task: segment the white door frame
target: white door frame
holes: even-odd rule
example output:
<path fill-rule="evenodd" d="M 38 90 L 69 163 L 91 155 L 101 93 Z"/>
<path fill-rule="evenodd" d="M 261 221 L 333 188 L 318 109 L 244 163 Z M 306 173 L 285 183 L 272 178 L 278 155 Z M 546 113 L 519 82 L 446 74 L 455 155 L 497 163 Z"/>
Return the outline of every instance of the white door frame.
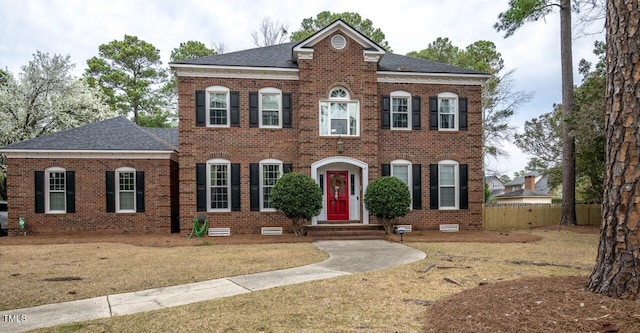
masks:
<path fill-rule="evenodd" d="M 362 194 L 363 196 L 368 185 L 368 164 L 356 159 L 348 157 L 340 156 L 333 156 L 335 157 L 330 157 L 314 162 L 311 166 L 311 178 L 318 182 L 318 169 L 326 165 L 336 163 L 343 163 L 353 165 L 359 167 L 361 171 L 361 178 Z M 363 224 L 369 224 L 369 213 L 364 204 L 363 198 L 361 198 L 360 203 L 362 210 L 362 214 L 361 218 Z M 316 225 L 318 221 L 317 216 L 312 218 L 312 225 Z M 326 204 L 323 200 L 323 207 Z"/>

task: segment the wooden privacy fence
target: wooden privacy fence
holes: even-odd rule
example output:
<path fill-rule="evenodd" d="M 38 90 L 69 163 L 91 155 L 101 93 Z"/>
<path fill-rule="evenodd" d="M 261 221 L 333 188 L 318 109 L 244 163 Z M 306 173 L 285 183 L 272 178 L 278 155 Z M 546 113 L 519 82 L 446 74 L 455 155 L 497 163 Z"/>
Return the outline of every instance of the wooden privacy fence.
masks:
<path fill-rule="evenodd" d="M 488 230 L 521 229 L 560 224 L 561 218 L 561 204 L 521 204 L 487 204 L 483 205 L 483 229 Z M 576 219 L 578 225 L 589 225 L 600 226 L 601 222 L 601 205 L 597 204 L 581 204 L 576 206 Z"/>

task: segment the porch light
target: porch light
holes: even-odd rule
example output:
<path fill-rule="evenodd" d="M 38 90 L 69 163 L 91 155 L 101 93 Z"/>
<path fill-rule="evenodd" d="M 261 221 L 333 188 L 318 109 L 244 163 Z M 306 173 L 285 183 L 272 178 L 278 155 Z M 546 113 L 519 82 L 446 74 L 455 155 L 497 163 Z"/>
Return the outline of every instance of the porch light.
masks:
<path fill-rule="evenodd" d="M 341 136 L 339 136 L 337 142 L 337 152 L 340 154 L 344 152 L 344 144 L 341 138 Z"/>

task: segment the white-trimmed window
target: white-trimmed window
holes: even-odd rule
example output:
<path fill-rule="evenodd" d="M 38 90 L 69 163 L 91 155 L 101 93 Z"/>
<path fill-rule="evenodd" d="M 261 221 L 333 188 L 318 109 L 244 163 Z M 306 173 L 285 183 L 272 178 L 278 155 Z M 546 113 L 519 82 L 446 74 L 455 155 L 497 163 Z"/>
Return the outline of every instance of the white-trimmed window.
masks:
<path fill-rule="evenodd" d="M 136 213 L 136 170 L 129 167 L 122 167 L 115 170 L 116 186 L 116 213 Z"/>
<path fill-rule="evenodd" d="M 451 160 L 445 160 L 438 163 L 438 187 L 439 209 L 459 209 L 459 166 L 458 162 Z"/>
<path fill-rule="evenodd" d="M 391 112 L 391 129 L 398 130 L 410 130 L 412 122 L 411 121 L 411 94 L 407 92 L 403 91 L 395 91 L 390 94 Z"/>
<path fill-rule="evenodd" d="M 283 173 L 283 165 L 282 161 L 274 159 L 267 159 L 260 161 L 260 211 L 275 211 L 275 209 L 271 207 L 270 198 L 271 189 L 272 189 L 278 179 Z"/>
<path fill-rule="evenodd" d="M 213 86 L 206 89 L 206 108 L 207 126 L 212 127 L 230 127 L 230 92 L 228 88 L 221 86 Z"/>
<path fill-rule="evenodd" d="M 58 167 L 52 167 L 45 170 L 45 213 L 66 213 L 66 184 L 65 169 Z"/>
<path fill-rule="evenodd" d="M 443 130 L 458 131 L 458 95 L 453 93 L 446 92 L 438 94 L 438 129 Z"/>
<path fill-rule="evenodd" d="M 413 202 L 412 179 L 412 166 L 410 161 L 404 160 L 395 160 L 391 162 L 391 176 L 398 178 L 400 180 L 407 185 L 411 196 L 412 202 L 411 208 L 413 206 Z"/>
<path fill-rule="evenodd" d="M 259 111 L 260 127 L 267 128 L 282 128 L 282 91 L 276 88 L 263 88 L 259 90 Z"/>
<path fill-rule="evenodd" d="M 230 192 L 231 166 L 230 161 L 222 159 L 212 159 L 207 161 L 207 211 L 213 212 L 230 211 Z"/>
<path fill-rule="evenodd" d="M 329 95 L 329 99 L 325 101 L 320 101 L 320 136 L 358 136 L 360 124 L 359 102 L 351 100 L 348 91 L 340 86 L 332 89 Z"/>

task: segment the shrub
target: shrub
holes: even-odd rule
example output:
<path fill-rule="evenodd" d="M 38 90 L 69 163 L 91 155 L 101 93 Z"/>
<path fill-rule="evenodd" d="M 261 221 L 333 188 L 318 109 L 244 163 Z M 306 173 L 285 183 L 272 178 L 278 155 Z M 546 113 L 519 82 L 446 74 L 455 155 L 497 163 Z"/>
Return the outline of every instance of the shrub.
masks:
<path fill-rule="evenodd" d="M 317 216 L 322 208 L 322 191 L 313 179 L 301 173 L 292 172 L 290 173 L 285 173 L 282 177 L 278 179 L 270 194 L 270 202 L 273 207 L 283 212 L 292 222 L 294 233 L 298 236 L 303 235 L 304 229 L 304 220 L 309 221 L 315 216 Z"/>
<path fill-rule="evenodd" d="M 409 207 L 411 203 L 411 196 L 407 185 L 395 177 L 387 176 L 376 179 L 370 183 L 365 191 L 364 200 L 365 206 L 373 216 L 377 217 L 384 227 L 386 232 L 389 234 L 393 232 L 394 220 L 399 217 L 405 216 L 409 211 Z"/>

